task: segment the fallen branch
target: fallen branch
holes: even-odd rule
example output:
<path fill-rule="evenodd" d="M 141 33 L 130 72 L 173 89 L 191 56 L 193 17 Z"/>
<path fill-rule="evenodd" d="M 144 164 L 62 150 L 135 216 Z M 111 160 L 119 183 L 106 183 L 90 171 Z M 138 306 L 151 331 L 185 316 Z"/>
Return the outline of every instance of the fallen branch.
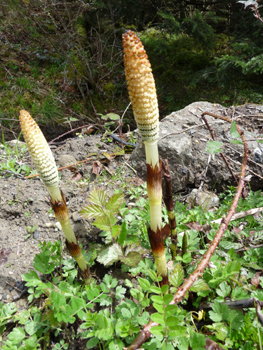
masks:
<path fill-rule="evenodd" d="M 230 221 L 233 221 L 238 219 L 241 218 L 258 213 L 263 211 L 263 207 L 259 207 L 261 208 L 254 208 L 244 211 L 236 213 L 233 215 Z M 211 225 L 213 223 L 220 223 L 222 220 L 222 218 L 221 218 L 211 221 Z"/>
<path fill-rule="evenodd" d="M 238 126 L 236 126 L 238 132 L 242 140 L 244 147 L 244 153 L 239 182 L 237 187 L 237 191 L 234 198 L 231 206 L 228 212 L 226 218 L 221 219 L 221 224 L 219 229 L 212 243 L 195 270 L 188 278 L 182 286 L 178 290 L 175 294 L 170 304 L 176 304 L 182 301 L 183 298 L 188 291 L 197 279 L 201 277 L 220 241 L 235 211 L 245 183 L 245 174 L 248 157 L 249 150 L 248 149 L 247 142 L 244 136 L 244 132 L 240 130 Z M 144 328 L 139 335 L 134 341 L 126 350 L 135 350 L 139 348 L 151 335 L 150 328 L 157 325 L 151 321 Z M 215 118 L 222 119 L 230 123 L 233 121 L 228 118 L 215 115 L 206 111 L 202 116 L 207 114 Z M 143 337 L 143 342 L 137 340 L 140 338 L 141 340 Z"/>

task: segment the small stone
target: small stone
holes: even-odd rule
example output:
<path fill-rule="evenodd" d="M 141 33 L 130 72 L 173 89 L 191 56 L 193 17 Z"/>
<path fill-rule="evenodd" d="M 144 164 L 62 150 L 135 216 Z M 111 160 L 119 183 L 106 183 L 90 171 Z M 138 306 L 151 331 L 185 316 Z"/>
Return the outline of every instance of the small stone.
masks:
<path fill-rule="evenodd" d="M 53 227 L 56 225 L 53 223 L 46 223 L 46 227 L 49 228 Z"/>
<path fill-rule="evenodd" d="M 56 221 L 55 226 L 59 231 L 62 231 L 62 228 L 60 223 L 58 221 L 57 223 Z M 56 230 L 56 229 L 55 228 L 55 230 Z"/>
<path fill-rule="evenodd" d="M 40 212 L 39 211 L 38 207 L 37 209 L 36 207 L 34 211 L 36 212 L 34 213 L 36 213 Z"/>
<path fill-rule="evenodd" d="M 34 231 L 33 236 L 34 239 L 38 239 L 39 238 L 40 232 L 38 231 Z"/>
<path fill-rule="evenodd" d="M 82 218 L 80 216 L 77 212 L 74 212 L 72 215 L 72 217 L 75 223 L 76 222 L 81 221 Z"/>
<path fill-rule="evenodd" d="M 69 155 L 62 155 L 59 157 L 58 164 L 62 167 L 66 166 L 72 164 L 73 164 L 77 162 L 75 158 L 73 156 Z"/>

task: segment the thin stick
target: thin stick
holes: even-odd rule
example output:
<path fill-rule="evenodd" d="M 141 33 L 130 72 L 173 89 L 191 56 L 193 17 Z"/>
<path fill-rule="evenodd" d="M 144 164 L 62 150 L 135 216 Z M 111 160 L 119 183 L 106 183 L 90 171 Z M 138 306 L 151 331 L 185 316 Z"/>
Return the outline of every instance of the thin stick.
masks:
<path fill-rule="evenodd" d="M 244 147 L 244 155 L 242 164 L 240 177 L 236 193 L 229 211 L 228 212 L 227 217 L 222 219 L 221 225 L 214 239 L 206 253 L 201 261 L 195 270 L 178 290 L 170 304 L 176 304 L 180 302 L 190 288 L 198 278 L 202 275 L 218 245 L 235 211 L 245 183 L 245 174 L 248 157 L 249 152 L 246 140 L 244 136 L 244 132 L 240 130 L 237 125 L 237 130 L 241 137 Z M 144 334 L 145 338 L 144 342 L 151 336 L 150 329 L 157 324 L 152 325 L 151 321 L 145 328 L 147 327 L 147 333 Z M 137 340 L 140 334 L 134 341 L 126 350 L 135 350 L 139 348 L 143 343 L 136 347 L 133 345 L 137 344 Z M 220 118 L 229 122 L 231 124 L 232 120 L 228 118 L 217 116 L 207 112 L 202 115 L 209 114 L 216 118 Z"/>
<path fill-rule="evenodd" d="M 237 213 L 235 213 L 232 217 L 230 221 L 233 221 L 250 215 L 254 215 L 255 214 L 263 211 L 263 207 L 259 207 L 261 208 L 255 208 L 244 211 Z M 211 221 L 211 225 L 213 223 L 220 223 L 222 220 L 222 218 L 221 218 Z"/>

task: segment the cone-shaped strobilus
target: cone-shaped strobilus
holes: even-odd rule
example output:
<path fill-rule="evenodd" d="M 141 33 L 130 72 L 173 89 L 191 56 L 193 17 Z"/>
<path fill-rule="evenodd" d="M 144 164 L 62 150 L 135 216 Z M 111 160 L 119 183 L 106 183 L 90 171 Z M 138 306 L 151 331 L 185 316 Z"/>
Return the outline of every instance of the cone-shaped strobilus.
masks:
<path fill-rule="evenodd" d="M 22 131 L 30 154 L 33 162 L 41 178 L 50 194 L 50 202 L 57 219 L 60 223 L 66 238 L 66 244 L 71 255 L 77 261 L 81 275 L 86 285 L 90 283 L 90 271 L 88 267 L 69 220 L 69 212 L 67 207 L 65 198 L 62 192 L 59 188 L 59 180 L 57 168 L 51 151 L 43 134 L 37 124 L 26 110 L 21 110 L 19 118 Z"/>
<path fill-rule="evenodd" d="M 132 31 L 128 31 L 122 36 L 123 44 L 125 72 L 129 94 L 136 122 L 145 146 L 147 169 L 147 189 L 149 198 L 151 223 L 150 227 L 148 231 L 151 247 L 155 260 L 158 274 L 163 277 L 161 284 L 168 284 L 168 279 L 164 245 L 163 241 L 161 208 L 162 202 L 161 172 L 162 168 L 159 158 L 158 148 L 159 126 L 159 112 L 155 84 L 150 63 L 148 57 L 140 40 Z"/>

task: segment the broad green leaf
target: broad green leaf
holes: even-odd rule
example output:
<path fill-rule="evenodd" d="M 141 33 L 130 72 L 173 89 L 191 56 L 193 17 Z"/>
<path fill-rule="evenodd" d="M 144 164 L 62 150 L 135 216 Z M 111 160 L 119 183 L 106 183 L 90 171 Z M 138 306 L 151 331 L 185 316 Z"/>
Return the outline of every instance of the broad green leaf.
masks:
<path fill-rule="evenodd" d="M 120 234 L 121 230 L 121 226 L 117 225 L 114 225 L 112 228 L 112 237 L 116 237 Z"/>
<path fill-rule="evenodd" d="M 171 302 L 173 298 L 173 294 L 166 294 L 163 296 L 164 304 L 167 305 Z"/>
<path fill-rule="evenodd" d="M 190 289 L 190 291 L 194 292 L 198 292 L 207 290 L 211 290 L 210 289 L 206 282 L 202 279 L 197 279 L 199 280 L 196 280 Z"/>
<path fill-rule="evenodd" d="M 139 245 L 135 244 L 130 244 L 132 245 L 127 245 L 125 249 L 125 255 L 127 255 L 131 252 L 135 252 L 141 254 L 141 255 L 145 254 L 149 252 L 149 250 Z"/>
<path fill-rule="evenodd" d="M 9 335 L 8 334 L 8 338 L 13 344 L 17 344 L 19 343 L 25 338 L 25 334 L 24 330 L 20 327 L 16 327 L 16 329 L 15 327 Z"/>
<path fill-rule="evenodd" d="M 136 252 L 130 252 L 128 255 L 120 256 L 120 260 L 127 265 L 132 267 L 133 266 L 137 266 L 140 261 L 141 261 L 142 257 L 142 255 Z"/>
<path fill-rule="evenodd" d="M 163 314 L 164 312 L 164 305 L 162 304 L 157 303 L 153 303 L 153 305 L 156 310 L 157 312 L 158 310 L 158 312 Z"/>
<path fill-rule="evenodd" d="M 109 213 L 104 213 L 104 216 L 98 217 L 97 217 L 93 223 L 93 225 L 99 228 L 104 231 L 110 231 L 111 227 L 117 222 L 117 220 L 114 216 Z"/>
<path fill-rule="evenodd" d="M 130 310 L 126 308 L 122 308 L 121 311 L 123 317 L 127 319 L 130 319 L 132 315 L 131 314 Z"/>
<path fill-rule="evenodd" d="M 212 140 L 208 141 L 206 147 L 205 151 L 208 153 L 213 154 L 222 152 L 222 148 L 221 148 L 223 145 L 223 143 L 218 141 L 210 141 Z"/>
<path fill-rule="evenodd" d="M 161 289 L 159 287 L 155 286 L 151 286 L 149 290 L 149 291 L 157 294 L 161 294 Z"/>
<path fill-rule="evenodd" d="M 119 120 L 120 118 L 120 116 L 114 113 L 109 113 L 104 116 L 112 120 Z"/>
<path fill-rule="evenodd" d="M 235 139 L 241 138 L 240 137 L 240 135 L 238 131 L 237 132 L 236 123 L 234 120 L 231 124 L 230 133 L 231 133 L 231 137 Z"/>
<path fill-rule="evenodd" d="M 123 255 L 122 247 L 118 244 L 116 243 L 111 246 L 100 252 L 97 258 L 97 261 L 106 266 L 109 265 L 113 264 L 114 263 L 121 259 L 119 257 Z"/>
<path fill-rule="evenodd" d="M 169 326 L 170 329 L 174 329 L 174 328 L 179 322 L 180 321 L 178 317 L 174 316 L 170 316 L 166 318 L 166 325 Z"/>
<path fill-rule="evenodd" d="M 151 328 L 151 333 L 155 335 L 164 335 L 164 327 L 161 325 L 157 326 L 155 326 Z"/>
<path fill-rule="evenodd" d="M 88 342 L 86 344 L 87 349 L 92 349 L 99 343 L 99 339 L 97 337 L 93 337 L 91 338 L 90 338 Z"/>
<path fill-rule="evenodd" d="M 169 277 L 169 281 L 173 286 L 178 287 L 182 284 L 184 276 L 184 271 L 182 265 L 179 263 L 177 263 L 172 271 L 171 275 Z"/>
<path fill-rule="evenodd" d="M 99 188 L 95 188 L 90 194 L 89 199 L 90 202 L 99 206 L 104 207 L 106 203 L 107 195 L 105 190 Z"/>
<path fill-rule="evenodd" d="M 71 305 L 73 313 L 76 313 L 77 315 L 82 314 L 79 312 L 81 312 L 84 307 L 85 309 L 86 304 L 85 300 L 81 298 L 76 297 L 72 297 L 71 300 Z"/>
<path fill-rule="evenodd" d="M 167 305 L 165 309 L 165 315 L 168 316 L 166 317 L 171 316 L 178 312 L 178 306 L 176 305 Z"/>
<path fill-rule="evenodd" d="M 140 285 L 143 290 L 148 291 L 151 285 L 149 281 L 143 278 L 139 277 L 138 280 L 139 285 Z"/>
<path fill-rule="evenodd" d="M 160 313 L 153 313 L 151 316 L 151 320 L 154 322 L 156 322 L 163 325 L 165 324 L 164 315 Z"/>
<path fill-rule="evenodd" d="M 113 213 L 117 213 L 122 205 L 124 201 L 124 198 L 122 193 L 118 193 L 120 194 L 114 194 L 114 195 L 110 197 L 105 206 L 106 209 Z"/>
<path fill-rule="evenodd" d="M 99 205 L 95 204 L 91 204 L 87 206 L 82 208 L 82 209 L 79 213 L 82 217 L 89 220 L 91 219 L 100 217 L 105 215 L 104 209 Z"/>

